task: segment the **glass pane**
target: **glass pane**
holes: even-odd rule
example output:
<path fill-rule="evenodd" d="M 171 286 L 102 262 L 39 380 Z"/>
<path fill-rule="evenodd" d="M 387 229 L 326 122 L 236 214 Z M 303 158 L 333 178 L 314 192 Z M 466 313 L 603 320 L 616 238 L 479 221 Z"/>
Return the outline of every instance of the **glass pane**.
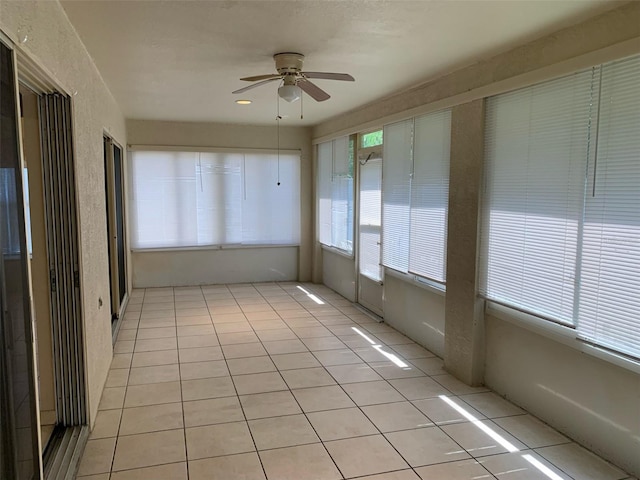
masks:
<path fill-rule="evenodd" d="M 386 140 L 383 150 L 383 179 L 382 198 L 383 204 L 382 259 L 385 266 L 404 273 L 408 272 L 409 255 L 410 210 L 412 161 L 413 157 L 413 120 L 405 121 L 385 126 L 385 134 Z"/>
<path fill-rule="evenodd" d="M 341 137 L 333 141 L 333 167 L 331 200 L 331 245 L 352 254 L 353 249 L 353 218 L 354 198 L 353 167 L 354 163 L 353 146 L 349 137 Z"/>
<path fill-rule="evenodd" d="M 383 130 L 378 130 L 378 131 L 367 133 L 361 135 L 361 148 L 366 148 L 371 147 L 378 146 L 383 144 Z"/>
<path fill-rule="evenodd" d="M 381 196 L 382 178 L 382 159 L 372 159 L 360 167 L 360 206 L 359 227 L 360 235 L 359 264 L 360 274 L 379 282 L 382 278 L 382 269 L 380 263 L 380 249 L 382 202 Z"/>
<path fill-rule="evenodd" d="M 0 105 L 1 109 L 0 168 L 0 250 L 2 260 L 0 264 L 1 305 L 0 346 L 0 409 L 2 416 L 3 449 L 8 448 L 3 454 L 4 460 L 13 459 L 2 465 L 1 477 L 21 480 L 33 478 L 35 474 L 37 443 L 35 435 L 34 408 L 34 384 L 32 358 L 32 338 L 29 326 L 30 318 L 27 272 L 28 255 L 25 228 L 24 203 L 16 124 L 15 86 L 11 52 L 0 43 L 0 74 L 1 78 Z"/>
<path fill-rule="evenodd" d="M 125 234 L 124 229 L 124 218 L 122 164 L 122 151 L 118 146 L 114 145 L 114 173 L 115 193 L 116 225 L 118 265 L 119 297 L 121 304 L 126 293 L 126 289 L 125 254 L 126 256 L 124 238 Z"/>
<path fill-rule="evenodd" d="M 485 188 L 483 206 L 481 263 L 485 274 L 480 276 L 481 290 L 491 299 L 571 325 L 574 317 L 574 291 L 576 284 L 576 256 L 579 240 L 579 225 L 583 218 L 584 182 L 587 160 L 594 149 L 589 150 L 590 126 L 597 102 L 592 93 L 598 91 L 597 77 L 591 69 L 572 75 L 493 97 L 487 101 L 485 140 Z"/>

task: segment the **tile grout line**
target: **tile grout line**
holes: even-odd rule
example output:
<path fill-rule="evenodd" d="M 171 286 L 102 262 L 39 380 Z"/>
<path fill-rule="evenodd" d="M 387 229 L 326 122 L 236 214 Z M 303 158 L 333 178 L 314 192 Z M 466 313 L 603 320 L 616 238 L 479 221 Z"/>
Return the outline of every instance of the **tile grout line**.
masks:
<path fill-rule="evenodd" d="M 293 393 L 291 388 L 283 377 L 283 380 L 287 386 L 289 392 L 292 396 L 298 405 L 302 413 L 318 438 L 323 447 L 340 473 L 344 479 L 345 476 L 340 469 L 335 460 L 328 450 L 324 442 L 313 425 L 306 413 Z M 342 386 L 320 361 L 316 355 L 308 347 L 295 331 L 293 331 L 291 326 L 286 322 L 283 318 L 284 323 L 288 325 L 289 329 L 291 329 L 297 340 L 303 344 L 307 350 L 307 352 L 298 352 L 301 353 L 310 353 L 312 357 L 316 359 L 320 365 L 320 369 L 321 368 L 335 381 L 337 386 L 341 388 L 341 389 L 347 397 L 351 398 Z M 371 422 L 369 418 L 361 408 L 361 407 L 354 402 L 356 408 L 358 408 L 363 415 L 367 418 L 385 441 L 389 446 L 394 449 L 403 460 L 409 468 L 412 468 L 410 464 L 397 450 L 373 422 Z M 347 348 L 353 353 L 363 360 L 364 364 L 371 368 L 367 362 L 355 352 L 353 352 L 352 348 L 345 344 L 345 348 Z M 320 319 L 311 312 L 309 312 L 314 320 L 319 323 L 326 328 Z M 258 335 L 256 334 L 260 342 L 270 358 L 272 356 L 265 347 L 264 344 Z M 387 380 L 380 376 L 381 380 L 389 384 L 393 389 L 397 391 Z M 250 321 L 248 321 L 254 333 L 256 333 L 254 328 Z M 409 401 L 401 392 L 398 392 L 402 397 Z M 362 435 L 364 436 L 352 437 L 348 438 L 361 438 L 368 435 Z M 350 319 L 352 323 L 359 324 Z M 338 338 L 336 335 L 331 332 L 334 337 Z M 282 378 L 279 368 L 278 372 Z M 311 368 L 319 368 L 317 367 L 308 367 Z M 305 310 L 307 309 L 301 304 Z M 336 439 L 339 440 L 346 440 L 344 439 Z M 377 472 L 380 473 L 387 473 L 385 472 Z M 360 382 L 354 382 L 357 383 L 362 383 Z M 311 388 L 316 388 L 314 387 L 308 387 Z M 273 362 L 273 359 L 270 360 Z"/>
<path fill-rule="evenodd" d="M 364 411 L 361 406 L 354 402 L 356 406 L 362 414 L 373 426 L 378 432 L 378 434 L 373 434 L 370 436 L 375 436 L 380 435 L 384 440 L 399 456 L 411 470 L 419 476 L 415 469 L 411 464 L 392 443 L 385 435 L 380 429 L 370 418 Z M 380 378 L 387 383 L 390 387 L 396 391 L 411 405 L 415 408 L 409 399 L 399 391 L 385 378 L 380 375 Z M 353 350 L 350 346 L 346 345 L 352 352 L 362 359 L 365 364 L 374 371 L 375 371 L 366 360 L 359 355 L 355 352 Z M 337 384 L 349 398 L 351 398 L 340 383 L 331 374 L 328 370 L 326 371 L 336 380 Z M 425 414 L 421 412 L 426 418 L 434 424 L 434 426 L 438 427 L 441 432 L 446 434 L 438 425 Z M 452 439 L 450 439 L 464 451 L 471 456 L 469 452 Z M 360 437 L 349 437 L 345 439 L 338 439 L 334 441 L 347 440 L 350 438 L 362 438 Z M 386 473 L 390 472 L 377 472 L 369 475 L 374 475 Z M 313 426 L 307 416 L 307 419 L 313 428 Z M 313 356 L 317 359 L 317 357 L 311 352 Z M 324 441 L 321 440 L 323 444 L 324 446 Z M 319 319 L 318 322 L 322 323 Z M 354 383 L 360 383 L 359 381 Z M 302 411 L 304 412 L 306 417 L 306 412 Z M 390 346 L 389 348 L 393 350 Z M 490 476 L 492 474 L 489 472 Z M 372 335 L 375 337 L 375 335 L 371 334 Z M 356 323 L 358 322 L 353 322 Z M 365 328 L 367 327 L 362 327 Z M 369 334 L 368 330 L 367 331 Z M 395 403 L 397 402 L 392 402 Z M 325 448 L 326 450 L 326 445 Z M 330 453 L 329 454 L 331 457 Z M 335 459 L 334 462 L 335 464 Z"/>
<path fill-rule="evenodd" d="M 289 393 L 296 403 L 301 413 L 304 417 L 316 436 L 325 452 L 331 460 L 337 471 L 343 479 L 346 478 L 344 473 L 340 469 L 335 460 L 331 455 L 311 421 L 309 419 L 306 413 L 300 404 L 297 398 L 294 394 L 289 385 L 284 379 L 281 374 L 280 375 L 288 389 Z M 298 335 L 294 332 L 294 333 L 300 342 Z M 269 356 L 272 362 L 271 356 L 269 353 Z M 287 448 L 292 448 L 290 447 L 284 447 Z M 299 446 L 298 444 L 294 446 Z M 313 443 L 314 445 L 317 443 Z"/>
<path fill-rule="evenodd" d="M 309 348 L 304 342 L 300 336 L 294 331 L 293 331 L 291 326 L 287 323 L 285 319 L 283 319 L 280 317 L 288 327 L 290 329 L 291 329 L 297 340 L 301 342 L 307 349 L 307 352 L 311 354 L 319 363 L 321 368 L 331 377 L 333 378 L 333 376 L 319 360 L 317 356 L 315 355 L 313 351 L 309 350 Z M 287 384 L 288 390 L 291 394 L 300 408 L 301 411 L 311 426 L 320 441 L 323 445 L 324 447 L 324 441 L 321 440 L 319 435 L 317 435 L 317 432 L 309 420 L 309 419 L 306 413 L 301 407 L 297 399 L 293 394 L 292 390 L 291 389 L 288 385 L 286 381 L 283 379 L 286 385 Z M 352 348 L 345 344 L 343 349 L 347 349 L 363 360 L 363 364 L 367 365 L 370 368 L 372 368 L 370 364 L 359 355 L 355 352 L 354 352 Z M 252 332 L 255 334 L 258 339 L 259 342 L 262 346 L 264 349 L 264 344 L 263 342 L 257 334 L 257 333 L 250 320 L 247 319 L 247 323 L 248 322 Z M 315 321 L 319 323 L 325 328 L 327 327 L 323 324 L 322 325 L 322 320 L 317 317 L 311 312 L 307 310 L 311 315 L 314 320 Z M 386 438 L 376 425 L 372 423 L 374 427 L 385 440 L 388 443 L 395 449 Z M 395 390 L 396 389 L 392 386 L 394 385 L 389 384 L 388 380 L 383 377 L 380 377 L 380 380 L 384 381 L 388 384 Z M 366 414 L 361 408 L 360 406 L 356 405 L 356 406 L 367 419 L 369 418 Z M 346 392 L 342 387 L 342 385 L 336 382 L 336 385 L 338 385 L 348 398 L 349 396 Z M 410 402 L 409 399 L 400 392 L 398 392 L 402 397 L 406 399 L 406 401 Z M 273 362 L 272 355 L 267 350 L 267 354 L 272 362 Z M 339 338 L 332 331 L 331 333 L 332 337 L 329 338 Z M 281 370 L 276 367 L 277 368 L 277 372 L 282 379 L 282 377 Z M 268 300 L 261 294 L 262 297 L 268 304 Z M 255 439 L 254 441 L 254 445 L 256 448 L 256 452 L 258 452 L 257 447 L 257 445 L 255 445 Z M 335 465 L 335 462 L 329 453 L 327 452 L 334 463 Z M 238 304 L 244 315 L 245 312 L 242 309 L 240 305 Z M 215 330 L 215 323 L 214 325 L 214 329 L 216 332 L 216 336 L 217 334 L 218 336 L 217 330 Z M 350 318 L 352 324 L 353 323 L 357 324 L 357 322 L 353 322 L 352 318 L 351 320 Z M 233 375 L 232 377 L 230 370 L 229 372 L 229 373 L 232 378 L 232 382 L 233 380 Z M 401 456 L 400 457 L 404 459 L 404 458 L 399 452 L 397 453 Z M 300 304 L 302 307 L 306 309 L 304 305 Z M 236 301 L 237 304 L 237 299 L 234 295 L 234 298 Z M 225 359 L 226 362 L 227 358 L 222 355 Z M 217 336 L 218 340 L 218 344 L 219 343 L 219 337 Z M 234 389 L 235 387 L 235 381 L 234 383 Z M 372 333 L 367 331 L 367 332 L 371 334 Z M 314 387 L 308 387 L 311 388 L 316 388 Z M 389 348 L 393 350 L 390 346 Z M 227 368 L 228 366 L 228 361 L 227 363 Z M 245 416 L 245 421 L 246 419 L 246 414 Z M 355 382 L 358 383 L 362 383 L 360 382 Z M 300 327 L 298 328 L 302 328 L 304 327 Z M 328 350 L 324 350 L 322 351 L 326 351 Z M 313 368 L 317 368 L 319 367 L 315 367 Z M 236 392 L 237 394 L 237 390 L 236 388 Z M 252 437 L 253 439 L 253 435 L 252 433 Z M 353 438 L 357 438 L 359 437 L 355 437 Z M 326 448 L 325 446 L 325 450 L 326 452 Z M 338 467 L 338 471 L 340 471 L 339 469 Z M 246 319 L 246 314 L 245 317 Z M 365 328 L 367 327 L 362 327 Z M 332 350 L 334 349 L 329 349 Z M 408 466 L 408 461 L 407 464 Z M 337 463 L 336 466 L 337 468 Z"/>
<path fill-rule="evenodd" d="M 211 315 L 213 327 L 217 338 L 220 345 L 221 354 L 225 362 L 234 390 L 236 393 L 236 397 L 245 422 L 255 450 L 255 454 L 258 459 L 261 469 L 266 480 L 267 478 L 267 474 L 254 437 L 253 433 L 251 429 L 245 412 L 241 402 L 239 394 L 228 364 L 228 360 L 220 343 L 218 334 L 217 330 L 213 321 L 213 315 Z M 230 292 L 237 304 L 237 300 L 229 288 Z M 225 283 L 225 285 L 228 290 L 228 286 Z"/>
<path fill-rule="evenodd" d="M 129 383 L 130 372 L 127 376 L 127 381 L 124 387 L 124 394 L 120 411 L 120 419 L 118 424 L 118 428 L 116 433 L 112 457 L 108 474 L 110 478 L 111 476 L 115 462 L 116 453 L 120 436 L 120 430 L 122 423 L 122 419 L 124 411 L 124 402 L 125 404 Z M 137 339 L 137 335 L 139 326 L 139 318 L 136 328 L 136 332 L 133 346 L 131 362 L 129 366 L 129 373 L 133 361 L 133 357 L 135 350 L 135 344 Z M 141 313 L 144 303 L 144 297 L 146 292 L 146 288 L 143 293 L 143 297 L 141 305 Z M 118 336 L 120 333 L 118 331 Z M 117 338 L 116 341 L 117 344 Z"/>
<path fill-rule="evenodd" d="M 189 480 L 190 476 L 189 469 L 189 456 L 186 427 L 186 421 L 184 407 L 184 398 L 182 386 L 182 372 L 180 358 L 180 353 L 177 326 L 177 315 L 178 317 L 175 295 L 175 288 L 173 288 L 174 307 L 175 317 L 174 317 L 176 341 L 176 346 L 178 362 L 178 371 L 181 406 L 183 429 L 182 427 L 184 445 L 185 459 L 186 479 Z"/>
<path fill-rule="evenodd" d="M 256 291 L 257 291 L 260 297 L 265 300 L 270 307 L 272 311 L 274 311 L 281 321 L 287 325 L 287 329 L 291 330 L 293 334 L 296 338 L 295 339 L 303 344 L 307 350 L 299 353 L 310 353 L 313 358 L 319 361 L 318 357 L 316 355 L 316 351 L 311 351 L 299 335 L 287 321 L 288 320 L 294 320 L 308 317 L 292 317 L 287 319 L 280 317 L 279 313 L 268 300 L 264 293 L 256 288 L 255 284 L 248 284 Z M 276 371 L 272 373 L 277 373 L 287 387 L 287 390 L 279 390 L 282 391 L 287 391 L 292 395 L 301 411 L 307 421 L 322 444 L 324 445 L 324 443 L 311 423 L 306 412 L 302 409 L 300 404 L 294 394 L 292 389 L 283 377 L 282 372 L 288 370 L 282 370 L 276 366 L 273 360 L 273 356 L 278 354 L 270 354 L 265 348 L 266 355 L 274 365 L 276 369 Z M 257 335 L 257 331 L 254 327 L 252 322 L 257 322 L 262 320 L 249 320 L 244 312 L 241 305 L 238 300 L 245 297 L 236 297 L 226 284 L 226 288 L 234 299 L 234 300 L 241 311 L 252 332 L 258 339 L 258 342 L 250 342 L 253 343 L 259 343 L 264 349 L 264 343 L 261 338 Z M 228 364 L 228 360 L 224 354 L 217 329 L 216 330 L 216 325 L 213 321 L 214 316 L 209 310 L 209 316 L 212 323 L 218 344 L 229 373 L 234 389 L 236 393 L 235 397 L 239 400 L 240 396 L 239 396 L 233 380 L 234 375 L 232 375 Z M 276 282 L 275 284 L 286 293 L 288 297 L 294 301 L 310 314 L 310 318 L 319 323 L 324 327 L 328 329 L 326 325 L 323 324 L 321 319 L 323 315 L 317 317 L 314 312 L 307 309 L 304 304 L 297 301 L 289 291 Z M 181 367 L 182 363 L 180 360 L 180 348 L 176 345 L 178 357 L 178 366 L 180 379 L 181 393 L 181 400 L 183 412 L 183 419 L 185 435 L 185 452 L 186 450 L 186 426 L 184 408 L 184 399 L 182 395 L 182 372 Z M 521 442 L 525 445 L 526 449 L 536 453 L 551 465 L 570 477 L 562 468 L 558 467 L 552 462 L 545 457 L 538 453 L 536 449 L 527 445 L 526 443 L 521 441 L 518 437 L 507 430 L 505 430 L 509 435 Z M 398 380 L 398 378 L 395 379 L 391 378 L 388 379 L 381 376 L 381 379 L 394 390 L 398 392 L 401 397 L 405 399 L 401 401 L 406 402 L 416 408 L 417 408 L 410 399 L 395 388 L 390 382 L 390 380 Z M 132 359 L 129 365 L 129 375 L 133 366 L 133 358 L 135 355 L 135 348 L 138 338 L 139 329 L 141 328 L 140 323 L 142 319 L 142 310 L 141 310 L 136 329 L 136 338 L 134 341 L 134 350 L 132 353 Z M 494 421 L 495 419 L 512 417 L 523 416 L 529 414 L 525 410 L 523 413 L 493 417 L 487 417 L 485 420 L 502 428 L 501 426 Z M 421 371 L 425 374 L 425 378 L 430 378 L 443 387 L 443 389 L 448 391 L 449 389 L 435 378 L 432 378 L 438 375 L 432 375 L 413 364 L 410 359 L 406 361 L 419 371 Z M 372 366 L 372 362 L 367 361 L 354 351 L 354 348 L 359 348 L 346 345 L 340 350 L 347 349 L 363 361 L 363 363 L 378 373 Z M 471 406 L 473 408 L 470 404 L 467 404 L 462 397 L 466 395 L 473 395 L 479 393 L 489 393 L 493 391 L 489 390 L 486 392 L 473 392 L 457 394 L 452 391 L 450 392 L 452 397 L 458 398 L 466 404 Z M 114 458 L 112 458 L 112 467 L 115 460 L 115 450 L 117 446 L 117 441 L 120 436 L 120 430 L 122 426 L 122 415 L 125 409 L 123 400 L 123 406 L 122 404 L 120 422 L 116 439 L 116 445 L 114 448 Z M 480 457 L 476 457 L 467 450 L 461 447 L 463 451 L 470 455 L 471 459 L 480 459 L 503 454 L 504 452 L 497 453 L 489 455 L 485 455 Z M 354 324 L 360 325 L 366 330 L 366 324 L 362 325 L 355 321 L 335 306 L 328 301 L 332 308 L 336 309 L 349 319 L 351 323 L 349 324 Z M 436 423 L 431 420 L 425 413 L 418 409 L 418 410 L 436 426 L 448 437 L 455 443 L 459 444 Z M 571 439 L 567 439 L 567 442 L 563 442 L 556 444 L 546 445 L 537 448 L 543 448 L 566 444 L 576 444 Z M 176 343 L 178 342 L 177 327 L 177 310 L 174 310 L 174 323 L 176 330 Z M 343 393 L 349 398 L 351 398 L 344 388 L 343 384 L 337 383 L 335 384 L 340 387 Z M 322 362 L 319 362 L 322 369 L 330 376 L 335 379 L 327 369 L 327 366 L 323 365 Z M 386 438 L 384 433 L 372 422 L 371 422 L 379 433 L 378 434 L 382 435 L 388 443 L 390 443 Z M 249 429 L 255 448 L 259 458 L 260 458 L 259 452 L 250 428 Z M 359 409 L 367 419 L 371 420 L 362 409 L 362 406 L 356 404 L 355 407 Z M 402 356 L 402 354 L 394 349 L 392 345 L 384 345 L 397 354 Z M 125 401 L 129 386 L 129 376 L 127 378 L 127 384 L 125 387 Z M 176 301 L 175 289 L 172 289 L 174 300 L 174 309 L 176 306 Z M 240 404 L 245 420 L 248 426 L 248 421 L 244 412 L 244 407 Z M 331 332 L 332 336 L 341 340 L 333 331 L 329 330 Z M 319 388 L 316 386 L 309 387 L 303 387 L 295 390 L 310 388 Z M 404 459 L 402 456 L 393 445 L 390 446 Z M 146 288 L 143 297 L 143 309 L 144 307 L 144 300 L 146 293 Z M 422 376 L 417 377 L 400 377 L 403 378 L 422 378 Z M 311 338 L 332 338 L 330 337 L 308 337 Z M 382 405 L 397 402 L 384 402 L 386 403 L 376 405 Z M 208 311 L 208 303 L 205 296 L 205 302 Z M 376 334 L 367 330 L 372 336 L 376 336 Z M 338 410 L 336 409 L 330 409 L 326 410 L 319 410 L 322 411 L 327 411 Z M 201 286 L 200 289 L 201 293 L 204 297 L 204 293 Z M 259 392 L 255 394 L 266 393 L 270 393 L 268 392 Z M 240 358 L 253 358 L 251 357 L 237 357 Z M 245 374 L 238 374 L 241 375 L 250 375 L 250 373 Z M 278 417 L 289 416 L 287 415 L 276 416 Z M 332 460 L 334 458 L 327 452 Z M 430 357 L 417 357 L 420 358 L 432 358 Z M 415 468 L 410 467 L 415 473 Z M 219 378 L 217 377 L 205 377 L 208 378 Z M 455 422 L 458 423 L 469 423 L 467 422 Z M 187 458 L 187 469 L 188 467 L 188 456 Z M 360 438 L 358 437 L 347 437 L 350 438 Z M 441 463 L 451 463 L 449 462 L 438 462 Z M 331 350 L 321 350 L 324 351 L 333 351 Z M 348 364 L 338 364 L 341 365 L 350 365 Z M 319 368 L 317 367 L 307 367 L 310 368 Z M 334 460 L 333 463 L 338 467 Z M 262 465 L 265 476 L 264 466 Z M 363 382 L 354 382 L 358 384 Z M 285 449 L 290 447 L 281 447 Z M 298 328 L 306 328 L 304 327 L 295 327 Z M 270 373 L 268 372 L 259 372 L 262 373 Z M 237 332 L 229 332 L 233 334 Z M 346 407 L 350 409 L 354 407 Z M 538 418 L 530 414 L 534 418 Z M 399 430 L 403 432 L 407 430 Z M 429 398 L 436 398 L 434 397 L 426 397 Z M 339 324 L 335 325 L 339 327 Z M 397 345 L 403 345 L 402 343 Z M 163 383 L 162 381 L 157 383 Z M 252 393 L 247 395 L 253 395 Z M 271 416 L 266 418 L 272 418 Z M 626 478 L 625 476 L 620 478 Z M 255 312 L 260 312 L 259 310 Z M 557 432 L 554 428 L 553 430 Z M 489 474 L 493 476 L 490 472 Z"/>

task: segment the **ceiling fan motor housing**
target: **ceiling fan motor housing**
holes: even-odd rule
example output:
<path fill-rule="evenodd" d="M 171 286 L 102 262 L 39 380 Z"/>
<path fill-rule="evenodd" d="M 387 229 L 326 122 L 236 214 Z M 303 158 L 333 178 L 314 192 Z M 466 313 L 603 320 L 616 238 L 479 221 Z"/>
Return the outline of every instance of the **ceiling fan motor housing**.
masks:
<path fill-rule="evenodd" d="M 276 70 L 282 75 L 287 74 L 296 74 L 300 72 L 303 67 L 304 55 L 298 53 L 288 52 L 281 53 L 275 54 L 273 58 L 274 58 L 276 66 Z"/>

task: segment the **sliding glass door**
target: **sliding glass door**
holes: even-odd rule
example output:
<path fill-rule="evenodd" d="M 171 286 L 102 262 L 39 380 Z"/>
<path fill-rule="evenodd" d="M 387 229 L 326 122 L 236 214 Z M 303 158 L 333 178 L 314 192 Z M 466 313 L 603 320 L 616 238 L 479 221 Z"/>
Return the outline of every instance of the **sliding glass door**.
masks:
<path fill-rule="evenodd" d="M 33 360 L 33 339 L 29 297 L 28 266 L 29 254 L 26 241 L 22 171 L 18 146 L 17 111 L 15 75 L 11 51 L 0 42 L 0 105 L 1 109 L 0 126 L 0 293 L 0 422 L 2 426 L 0 433 L 0 478 L 23 480 L 38 476 L 39 465 Z"/>
<path fill-rule="evenodd" d="M 107 225 L 111 303 L 111 316 L 112 324 L 115 325 L 127 293 L 124 206 L 123 165 L 122 150 L 111 138 L 104 136 L 105 189 L 107 210 Z"/>

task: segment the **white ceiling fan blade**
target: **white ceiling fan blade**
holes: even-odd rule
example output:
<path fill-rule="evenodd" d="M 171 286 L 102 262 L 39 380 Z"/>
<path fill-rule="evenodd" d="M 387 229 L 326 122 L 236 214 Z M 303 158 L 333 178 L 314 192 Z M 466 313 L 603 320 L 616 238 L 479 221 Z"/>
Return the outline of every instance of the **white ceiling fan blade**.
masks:
<path fill-rule="evenodd" d="M 250 81 L 250 82 L 269 79 L 282 77 L 282 75 L 280 74 L 266 74 L 264 75 L 260 75 L 248 77 L 240 78 L 241 81 Z"/>
<path fill-rule="evenodd" d="M 306 93 L 310 96 L 315 100 L 319 102 L 325 101 L 330 98 L 329 94 L 311 82 L 305 79 L 301 79 L 295 84 L 298 86 Z"/>
<path fill-rule="evenodd" d="M 345 81 L 355 81 L 354 77 L 348 74 L 344 73 L 322 72 L 301 72 L 303 76 L 307 78 L 322 79 L 336 80 Z"/>
<path fill-rule="evenodd" d="M 280 76 L 261 81 L 248 86 L 237 90 L 232 92 L 232 94 L 237 94 L 242 93 L 262 85 L 275 81 L 280 80 Z"/>

